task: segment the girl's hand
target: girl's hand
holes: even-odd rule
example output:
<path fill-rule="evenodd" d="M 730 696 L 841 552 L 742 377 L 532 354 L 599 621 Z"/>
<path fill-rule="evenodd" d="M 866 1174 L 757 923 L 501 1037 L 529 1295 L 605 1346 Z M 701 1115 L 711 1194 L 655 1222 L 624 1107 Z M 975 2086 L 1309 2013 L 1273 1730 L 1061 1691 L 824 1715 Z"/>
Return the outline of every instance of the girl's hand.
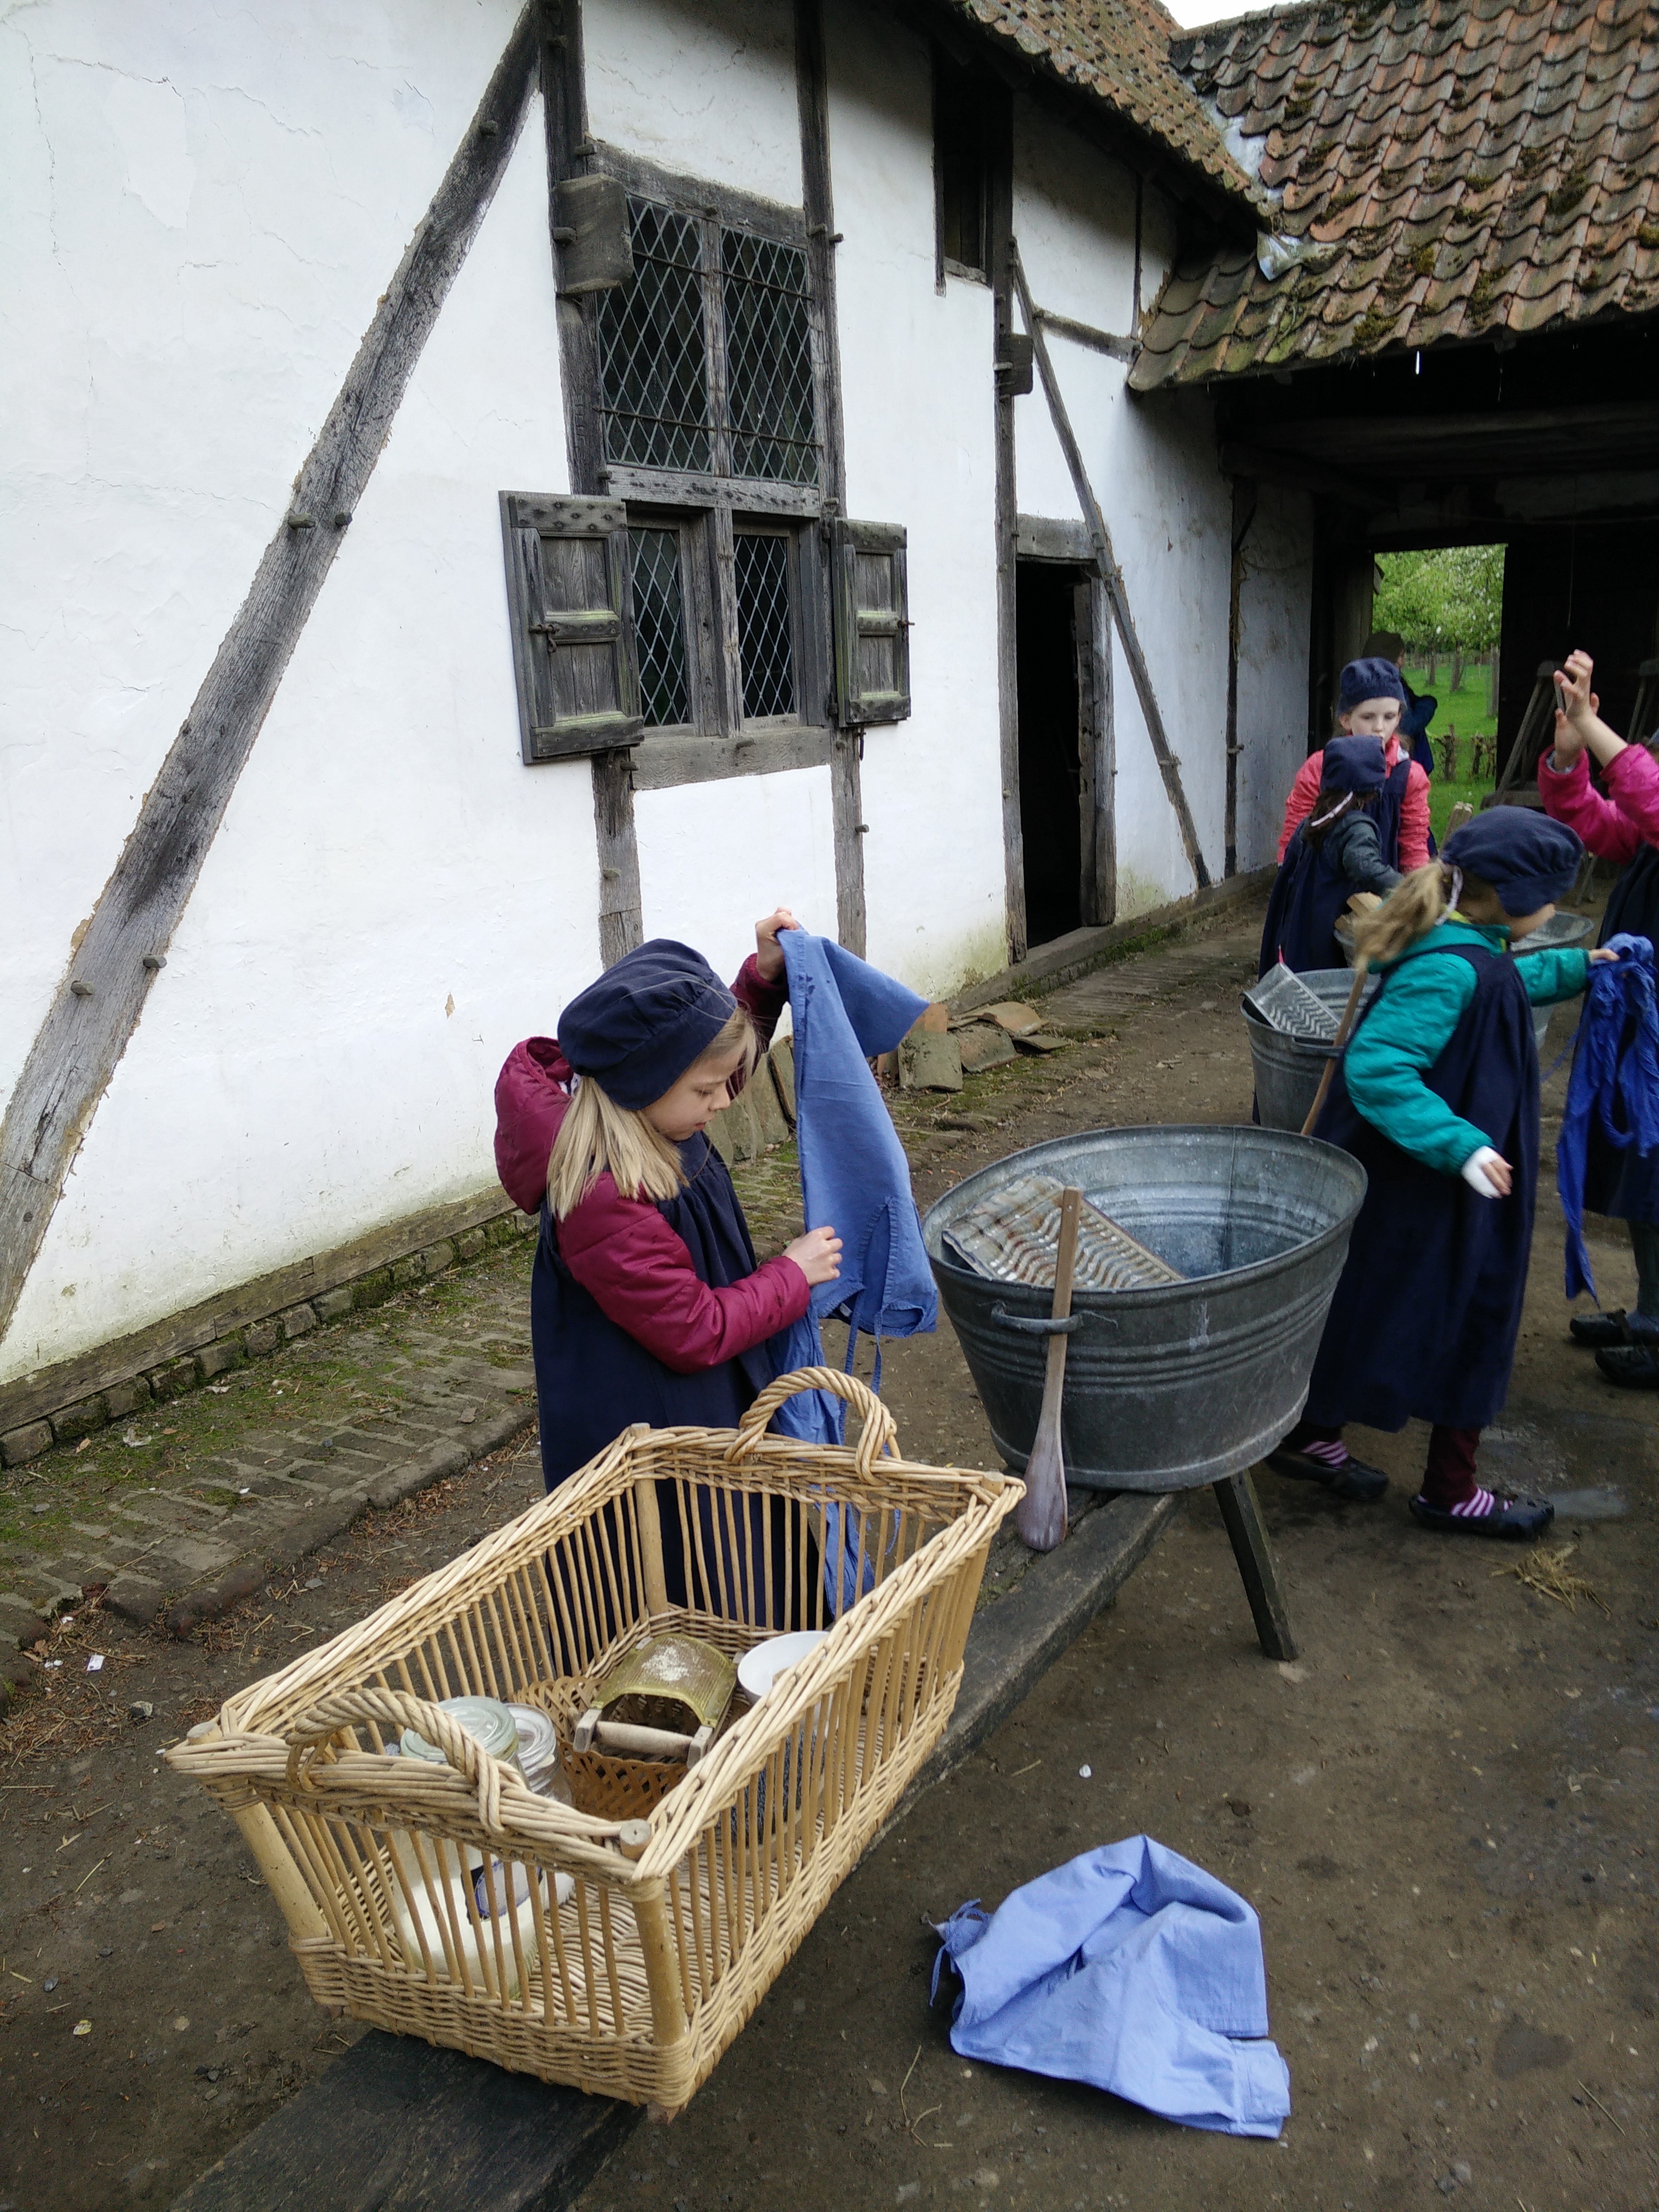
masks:
<path fill-rule="evenodd" d="M 1587 957 L 1590 964 L 1616 963 L 1621 957 L 1620 953 L 1609 947 L 1598 947 L 1589 951 Z"/>
<path fill-rule="evenodd" d="M 788 908 L 781 906 L 770 915 L 756 924 L 757 962 L 762 979 L 769 983 L 775 982 L 784 970 L 784 957 L 777 940 L 781 931 L 800 928 L 800 925 Z"/>
<path fill-rule="evenodd" d="M 784 1255 L 800 1268 L 810 1285 L 814 1286 L 839 1279 L 842 1239 L 830 1226 L 810 1231 L 787 1247 Z"/>
<path fill-rule="evenodd" d="M 1599 702 L 1589 689 L 1594 669 L 1591 656 L 1577 649 L 1568 658 L 1564 670 L 1557 670 L 1554 679 L 1558 696 L 1557 720 L 1558 738 L 1564 722 L 1571 726 L 1574 751 L 1586 742 L 1589 723 L 1595 719 Z"/>
<path fill-rule="evenodd" d="M 1461 1171 L 1462 1177 L 1480 1195 L 1489 1198 L 1510 1195 L 1512 1189 L 1513 1171 L 1510 1164 L 1493 1148 L 1483 1146 L 1476 1149 L 1463 1164 Z"/>

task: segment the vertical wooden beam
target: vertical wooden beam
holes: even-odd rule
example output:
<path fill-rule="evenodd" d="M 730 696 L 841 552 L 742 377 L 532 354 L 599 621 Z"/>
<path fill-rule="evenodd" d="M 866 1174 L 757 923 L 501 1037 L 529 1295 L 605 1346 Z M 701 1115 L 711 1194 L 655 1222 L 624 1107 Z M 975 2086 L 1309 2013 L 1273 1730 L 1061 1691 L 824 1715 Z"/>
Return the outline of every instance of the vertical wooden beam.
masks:
<path fill-rule="evenodd" d="M 996 570 L 996 629 L 1000 757 L 1004 836 L 1006 929 L 1010 963 L 1024 960 L 1029 943 L 1020 795 L 1018 684 L 1018 501 L 1015 400 L 994 370 L 1004 334 L 1013 328 L 1013 271 L 1016 256 L 1012 229 L 1012 100 L 1006 87 L 999 87 L 1000 102 L 988 119 L 989 187 L 988 216 L 988 244 L 994 291 L 993 368 L 994 463 L 994 524 Z"/>
<path fill-rule="evenodd" d="M 813 296 L 817 305 L 819 342 L 817 374 L 825 515 L 845 514 L 847 493 L 835 259 L 833 180 L 830 140 L 823 0 L 794 0 L 794 33 L 803 195 Z M 859 728 L 836 731 L 830 762 L 838 941 L 861 957 L 866 949 L 866 924 L 861 779 L 864 734 Z"/>
<path fill-rule="evenodd" d="M 247 592 L 149 789 L 21 1070 L 0 1126 L 0 1337 L 9 1327 L 73 1160 L 146 1003 L 236 785 L 386 441 L 412 373 L 511 159 L 536 82 L 542 43 L 541 0 L 529 0 L 438 188 L 389 282 L 314 444 L 299 468 L 289 507 L 262 556 Z"/>
<path fill-rule="evenodd" d="M 1116 920 L 1115 764 L 1111 617 L 1102 580 L 1092 574 L 1074 586 L 1074 618 L 1079 700 L 1079 758 L 1082 868 L 1081 919 L 1086 926 L 1105 926 Z"/>
<path fill-rule="evenodd" d="M 1053 367 L 1042 328 L 1036 313 L 1016 244 L 1011 244 L 1008 264 L 1057 436 L 1096 547 L 1096 555 L 1152 747 L 1198 888 L 1206 888 L 1211 882 L 1182 781 L 1179 763 L 1170 749 L 1104 518 L 1092 489 Z"/>
<path fill-rule="evenodd" d="M 1226 762 L 1224 876 L 1230 878 L 1237 872 L 1237 832 L 1238 762 L 1242 750 L 1238 732 L 1238 663 L 1242 624 L 1243 546 L 1256 510 L 1258 488 L 1249 479 L 1236 477 L 1232 483 L 1226 703 Z"/>
<path fill-rule="evenodd" d="M 643 941 L 642 903 L 634 812 L 632 752 L 619 750 L 592 756 L 591 781 L 599 878 L 598 926 L 601 962 L 608 967 Z M 552 236 L 554 191 L 565 179 L 586 173 L 591 146 L 587 126 L 581 0 L 547 0 L 548 33 L 543 73 L 549 193 L 549 249 L 557 282 L 558 259 Z M 597 342 L 597 307 L 592 299 L 560 295 L 556 306 L 570 488 L 575 494 L 599 495 L 607 484 Z"/>

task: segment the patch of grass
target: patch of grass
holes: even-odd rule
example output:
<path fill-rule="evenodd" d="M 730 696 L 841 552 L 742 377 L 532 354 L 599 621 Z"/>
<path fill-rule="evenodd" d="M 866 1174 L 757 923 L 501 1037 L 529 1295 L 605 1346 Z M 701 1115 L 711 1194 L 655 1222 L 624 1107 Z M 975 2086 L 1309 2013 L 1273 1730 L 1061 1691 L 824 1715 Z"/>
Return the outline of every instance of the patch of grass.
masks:
<path fill-rule="evenodd" d="M 1465 666 L 1462 684 L 1454 692 L 1449 684 L 1449 661 L 1437 668 L 1437 683 L 1431 684 L 1425 666 L 1405 663 L 1402 672 L 1414 693 L 1434 695 L 1438 703 L 1428 732 L 1436 744 L 1437 762 L 1442 757 L 1439 740 L 1451 729 L 1458 738 L 1458 777 L 1452 781 L 1437 773 L 1432 781 L 1431 794 L 1431 826 L 1437 841 L 1443 840 L 1452 806 L 1462 800 L 1479 807 L 1480 799 L 1492 787 L 1491 777 L 1472 778 L 1468 775 L 1469 741 L 1477 736 L 1491 737 L 1496 731 L 1496 713 L 1490 698 L 1490 663 L 1476 660 Z"/>

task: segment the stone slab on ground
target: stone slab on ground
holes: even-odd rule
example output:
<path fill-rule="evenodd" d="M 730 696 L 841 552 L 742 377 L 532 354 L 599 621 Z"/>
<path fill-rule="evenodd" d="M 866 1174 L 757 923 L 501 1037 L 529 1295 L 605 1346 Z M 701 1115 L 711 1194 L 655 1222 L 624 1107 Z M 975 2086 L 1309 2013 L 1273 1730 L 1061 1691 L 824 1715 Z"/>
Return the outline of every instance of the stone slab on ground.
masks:
<path fill-rule="evenodd" d="M 179 2212 L 562 2212 L 646 2118 L 641 2109 L 502 2072 L 487 2062 L 373 2030 L 300 2096 L 245 2138 L 176 2201 Z M 902 1822 L 920 1795 L 968 1759 L 1127 1579 L 1172 1519 L 1176 1498 L 1072 1492 L 1073 1534 L 1054 1553 L 1003 1561 L 1008 1593 L 977 1613 L 969 1638 L 962 1688 L 945 1736 L 888 1825 Z"/>

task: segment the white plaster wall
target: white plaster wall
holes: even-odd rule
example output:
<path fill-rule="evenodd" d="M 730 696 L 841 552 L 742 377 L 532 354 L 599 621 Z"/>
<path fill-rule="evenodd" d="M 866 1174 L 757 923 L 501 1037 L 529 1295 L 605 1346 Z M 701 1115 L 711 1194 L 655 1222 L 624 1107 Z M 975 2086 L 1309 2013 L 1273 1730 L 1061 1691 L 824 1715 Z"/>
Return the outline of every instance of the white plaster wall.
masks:
<path fill-rule="evenodd" d="M 836 226 L 845 235 L 836 258 L 849 513 L 907 527 L 913 712 L 908 720 L 867 732 L 862 772 L 869 957 L 932 996 L 1000 968 L 1006 959 L 996 659 L 992 300 L 988 288 L 958 279 L 935 291 L 929 60 L 926 46 L 890 18 L 849 6 L 832 9 L 829 24 L 830 125 Z"/>
<path fill-rule="evenodd" d="M 532 112 L 501 187 L 430 338 L 394 428 L 235 793 L 144 1015 L 94 1122 L 0 1357 L 0 1381 L 95 1344 L 237 1282 L 491 1180 L 492 1082 L 515 1038 L 553 1025 L 560 1006 L 597 970 L 598 884 L 589 773 L 584 762 L 525 769 L 520 759 L 496 490 L 567 488 L 539 113 Z"/>
<path fill-rule="evenodd" d="M 0 20 L 0 1096 L 9 1087 L 146 789 L 233 617 L 385 286 L 445 168 L 515 19 L 519 0 L 297 0 L 226 11 L 210 0 L 35 0 Z"/>
<path fill-rule="evenodd" d="M 791 0 L 584 0 L 583 25 L 590 131 L 597 140 L 635 152 L 673 172 L 708 179 L 798 207 L 803 196 Z"/>
<path fill-rule="evenodd" d="M 734 778 L 637 794 L 635 801 L 645 933 L 690 941 L 729 981 L 755 947 L 754 923 L 780 905 L 791 906 L 804 926 L 830 939 L 836 935 L 836 905 L 829 769 L 820 768 Z"/>
<path fill-rule="evenodd" d="M 1239 867 L 1244 871 L 1275 861 L 1285 797 L 1307 751 L 1308 657 L 1311 621 L 1313 520 L 1311 499 L 1304 493 L 1261 486 L 1255 516 L 1244 539 L 1238 684 L 1239 787 L 1238 822 Z"/>

